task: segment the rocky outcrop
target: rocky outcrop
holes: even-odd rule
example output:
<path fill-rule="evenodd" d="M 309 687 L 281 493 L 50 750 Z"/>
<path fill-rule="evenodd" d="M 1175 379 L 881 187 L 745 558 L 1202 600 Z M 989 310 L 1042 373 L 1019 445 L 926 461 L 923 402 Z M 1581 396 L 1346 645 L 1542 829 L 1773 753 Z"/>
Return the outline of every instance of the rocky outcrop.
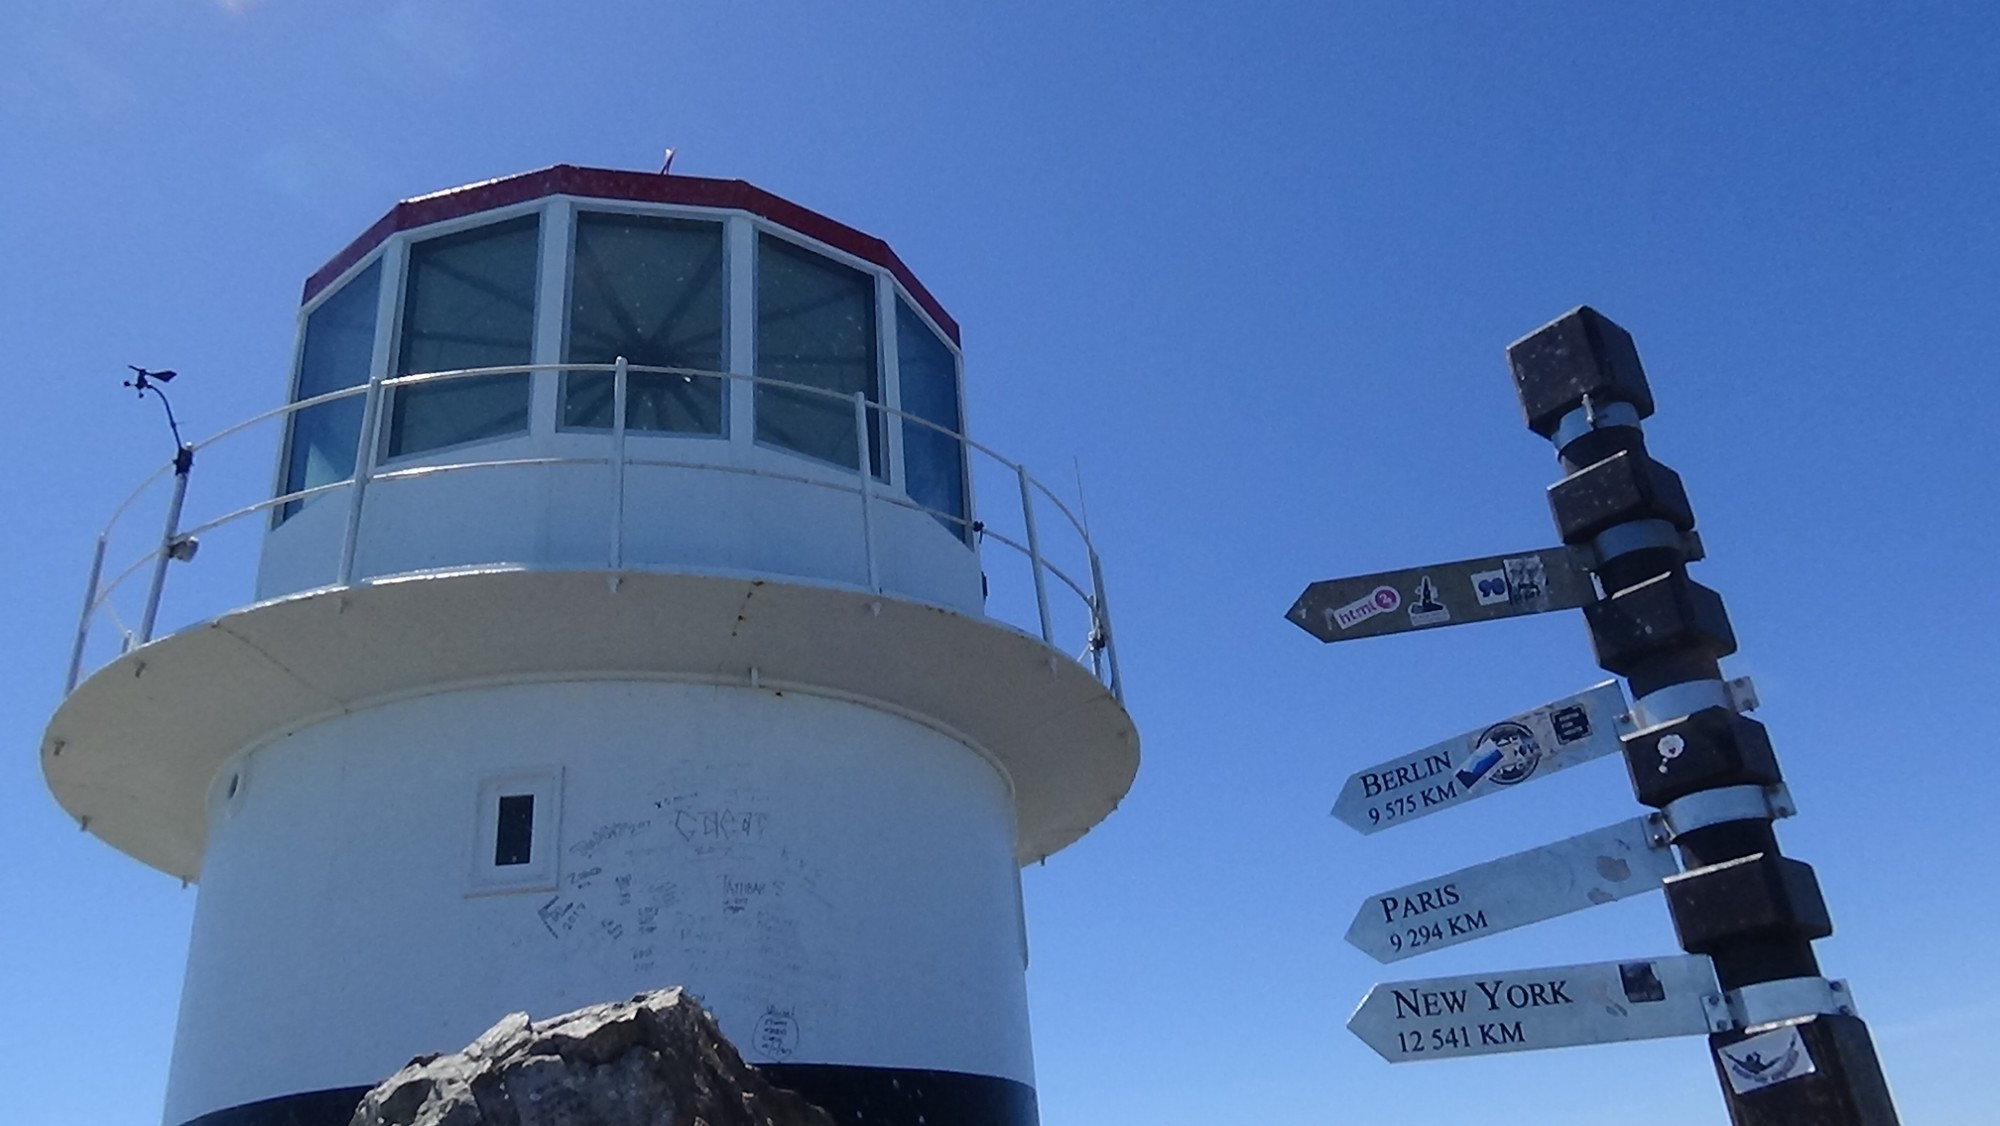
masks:
<path fill-rule="evenodd" d="M 420 1057 L 368 1093 L 349 1126 L 834 1126 L 832 1117 L 793 1093 L 774 1086 L 743 1061 L 706 1012 L 678 988 L 641 995 L 628 1002 L 596 1005 L 537 1023 L 520 1013 L 508 1015 L 456 1055 Z"/>

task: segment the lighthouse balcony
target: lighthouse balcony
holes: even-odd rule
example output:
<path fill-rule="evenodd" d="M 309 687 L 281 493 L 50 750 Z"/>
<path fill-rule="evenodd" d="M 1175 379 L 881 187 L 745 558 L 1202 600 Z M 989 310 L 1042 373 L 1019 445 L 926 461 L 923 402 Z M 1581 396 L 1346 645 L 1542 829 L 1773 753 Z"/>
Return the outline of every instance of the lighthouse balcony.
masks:
<path fill-rule="evenodd" d="M 846 589 L 957 612 L 1038 638 L 1119 695 L 1101 567 L 1077 510 L 1019 464 L 971 438 L 863 397 L 744 374 L 629 365 L 530 365 L 400 375 L 294 402 L 190 444 L 194 469 L 182 476 L 164 464 L 120 504 L 99 537 L 72 654 L 69 689 L 93 668 L 176 630 L 245 606 L 239 582 L 254 586 L 253 604 L 425 576 L 476 571 L 601 572 L 615 586 L 621 574 L 667 573 L 747 578 Z M 716 400 L 742 407 L 782 394 L 847 421 L 844 458 L 872 449 L 868 470 L 841 464 L 843 449 L 832 441 L 827 459 L 756 440 L 754 427 L 698 436 L 642 428 L 641 420 L 659 417 L 662 386 L 674 391 L 711 385 Z M 391 453 L 397 400 L 416 391 L 449 396 L 455 388 L 521 379 L 533 401 L 546 403 L 548 425 L 531 422 L 521 432 L 396 455 Z M 205 479 L 210 464 L 252 458 L 258 435 L 299 435 L 303 420 L 342 408 L 373 438 L 351 453 L 350 475 L 261 498 L 243 496 L 241 479 Z M 912 475 L 907 451 L 920 444 L 966 450 L 963 512 Z M 559 389 L 580 376 L 602 380 L 601 426 L 561 427 Z"/>
<path fill-rule="evenodd" d="M 198 879 L 213 803 L 227 799 L 237 756 L 328 718 L 405 696 L 483 684 L 587 678 L 690 682 L 864 702 L 939 730 L 988 759 L 1013 795 L 1019 862 L 1032 863 L 1073 842 L 1117 806 L 1137 767 L 1136 735 L 1125 711 L 1100 567 L 1081 518 L 1017 463 L 954 432 L 969 455 L 965 517 L 924 503 L 895 471 L 819 462 L 733 434 L 711 438 L 634 433 L 641 377 L 722 383 L 725 402 L 802 388 L 745 374 L 650 370 L 616 362 L 580 370 L 606 378 L 610 427 L 569 432 L 546 428 L 398 457 L 362 446 L 350 476 L 264 497 L 231 464 L 255 465 L 299 415 L 352 397 L 366 434 L 386 434 L 398 393 L 499 377 L 548 384 L 579 369 L 497 368 L 392 377 L 281 407 L 192 444 L 121 503 L 97 542 L 69 667 L 68 694 L 43 739 L 41 761 L 58 799 L 86 829 L 148 864 L 184 879 Z M 858 440 L 922 423 L 879 403 L 844 401 Z"/>
<path fill-rule="evenodd" d="M 356 458 L 368 465 L 358 488 L 349 477 L 338 498 L 301 489 L 282 495 L 270 507 L 283 518 L 265 534 L 255 588 L 259 599 L 384 576 L 484 565 L 548 569 L 668 570 L 765 576 L 846 585 L 983 615 L 987 601 L 980 549 L 1013 537 L 974 520 L 956 500 L 962 488 L 954 471 L 941 489 L 927 467 L 903 456 L 910 447 L 963 444 L 962 436 L 900 411 L 820 388 L 724 373 L 614 363 L 543 368 L 524 366 L 402 376 L 303 407 L 303 414 L 343 405 L 383 438 Z M 528 399 L 547 402 L 521 432 L 471 441 L 426 443 L 421 452 L 394 454 L 388 416 L 415 394 L 444 398 L 505 380 L 525 382 Z M 713 419 L 713 434 L 672 432 L 657 424 L 682 402 L 740 405 L 780 393 L 810 415 L 825 435 L 819 457 L 754 438 L 754 427 Z M 1046 581 L 1076 580 L 1076 594 L 1088 601 L 1088 572 L 1057 567 Z M 581 409 L 574 402 L 579 384 L 597 392 Z M 868 473 L 853 468 L 863 446 L 871 450 Z M 564 416 L 584 418 L 586 425 L 562 426 Z"/>

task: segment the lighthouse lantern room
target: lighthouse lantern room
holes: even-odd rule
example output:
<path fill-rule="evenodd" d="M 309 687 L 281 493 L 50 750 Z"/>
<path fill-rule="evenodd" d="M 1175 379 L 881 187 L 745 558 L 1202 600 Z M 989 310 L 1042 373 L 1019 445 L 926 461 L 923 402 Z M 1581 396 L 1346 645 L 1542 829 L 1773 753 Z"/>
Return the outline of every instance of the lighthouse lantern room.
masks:
<path fill-rule="evenodd" d="M 164 1118 L 166 1126 L 343 1126 L 361 1093 L 416 1054 L 457 1049 L 508 1011 L 543 1016 L 674 984 L 696 993 L 751 1062 L 847 1121 L 900 1126 L 1028 1126 L 1037 1120 L 1024 988 L 1028 951 L 1017 870 L 1074 842 L 1116 807 L 1137 771 L 1137 735 L 1123 707 L 1100 565 L 1082 520 L 1022 467 L 965 437 L 958 325 L 885 243 L 742 182 L 559 166 L 402 202 L 307 281 L 287 405 L 190 447 L 120 510 L 98 544 L 66 695 L 40 748 L 54 796 L 88 831 L 144 863 L 200 886 Z M 248 527 L 257 542 L 251 603 L 203 607 L 194 543 Z M 244 501 L 185 463 L 263 432 L 280 445 L 273 487 Z"/>

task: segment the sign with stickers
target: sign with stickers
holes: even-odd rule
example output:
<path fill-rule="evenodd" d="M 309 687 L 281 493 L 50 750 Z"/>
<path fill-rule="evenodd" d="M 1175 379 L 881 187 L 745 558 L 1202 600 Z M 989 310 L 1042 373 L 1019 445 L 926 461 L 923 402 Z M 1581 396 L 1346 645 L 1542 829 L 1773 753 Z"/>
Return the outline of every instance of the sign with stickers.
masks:
<path fill-rule="evenodd" d="M 1642 816 L 1526 851 L 1372 895 L 1362 901 L 1346 934 L 1347 941 L 1385 964 L 1659 889 L 1664 879 L 1680 871 L 1671 850 L 1650 816 Z"/>
<path fill-rule="evenodd" d="M 1378 984 L 1366 995 L 1348 1022 L 1348 1028 L 1388 1061 L 1396 1063 L 1725 1031 L 1733 1026 L 1709 957 L 1698 955 L 1680 956 L 1488 973 Z"/>
<path fill-rule="evenodd" d="M 1597 599 L 1586 565 L 1567 547 L 1554 547 L 1312 583 L 1303 591 L 1286 617 L 1322 641 L 1332 642 L 1581 607 Z"/>
<path fill-rule="evenodd" d="M 1334 816 L 1362 833 L 1374 833 L 1480 798 L 1615 752 L 1631 726 L 1624 695 L 1616 681 L 1607 681 L 1583 692 L 1495 722 L 1349 775 L 1331 810 Z"/>

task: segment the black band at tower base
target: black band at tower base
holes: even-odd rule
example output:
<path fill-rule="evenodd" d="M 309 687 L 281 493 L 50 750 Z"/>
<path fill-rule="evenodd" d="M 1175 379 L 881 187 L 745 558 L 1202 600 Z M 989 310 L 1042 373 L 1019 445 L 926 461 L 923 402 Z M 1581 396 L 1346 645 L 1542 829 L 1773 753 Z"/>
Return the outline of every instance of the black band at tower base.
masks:
<path fill-rule="evenodd" d="M 1035 1090 L 1026 1084 L 995 1077 L 947 1071 L 810 1064 L 769 1064 L 757 1068 L 770 1082 L 794 1091 L 828 1111 L 844 1126 L 1039 1126 Z M 181 1126 L 345 1126 L 370 1087 L 348 1087 L 283 1096 L 211 1112 L 190 1120 Z"/>

